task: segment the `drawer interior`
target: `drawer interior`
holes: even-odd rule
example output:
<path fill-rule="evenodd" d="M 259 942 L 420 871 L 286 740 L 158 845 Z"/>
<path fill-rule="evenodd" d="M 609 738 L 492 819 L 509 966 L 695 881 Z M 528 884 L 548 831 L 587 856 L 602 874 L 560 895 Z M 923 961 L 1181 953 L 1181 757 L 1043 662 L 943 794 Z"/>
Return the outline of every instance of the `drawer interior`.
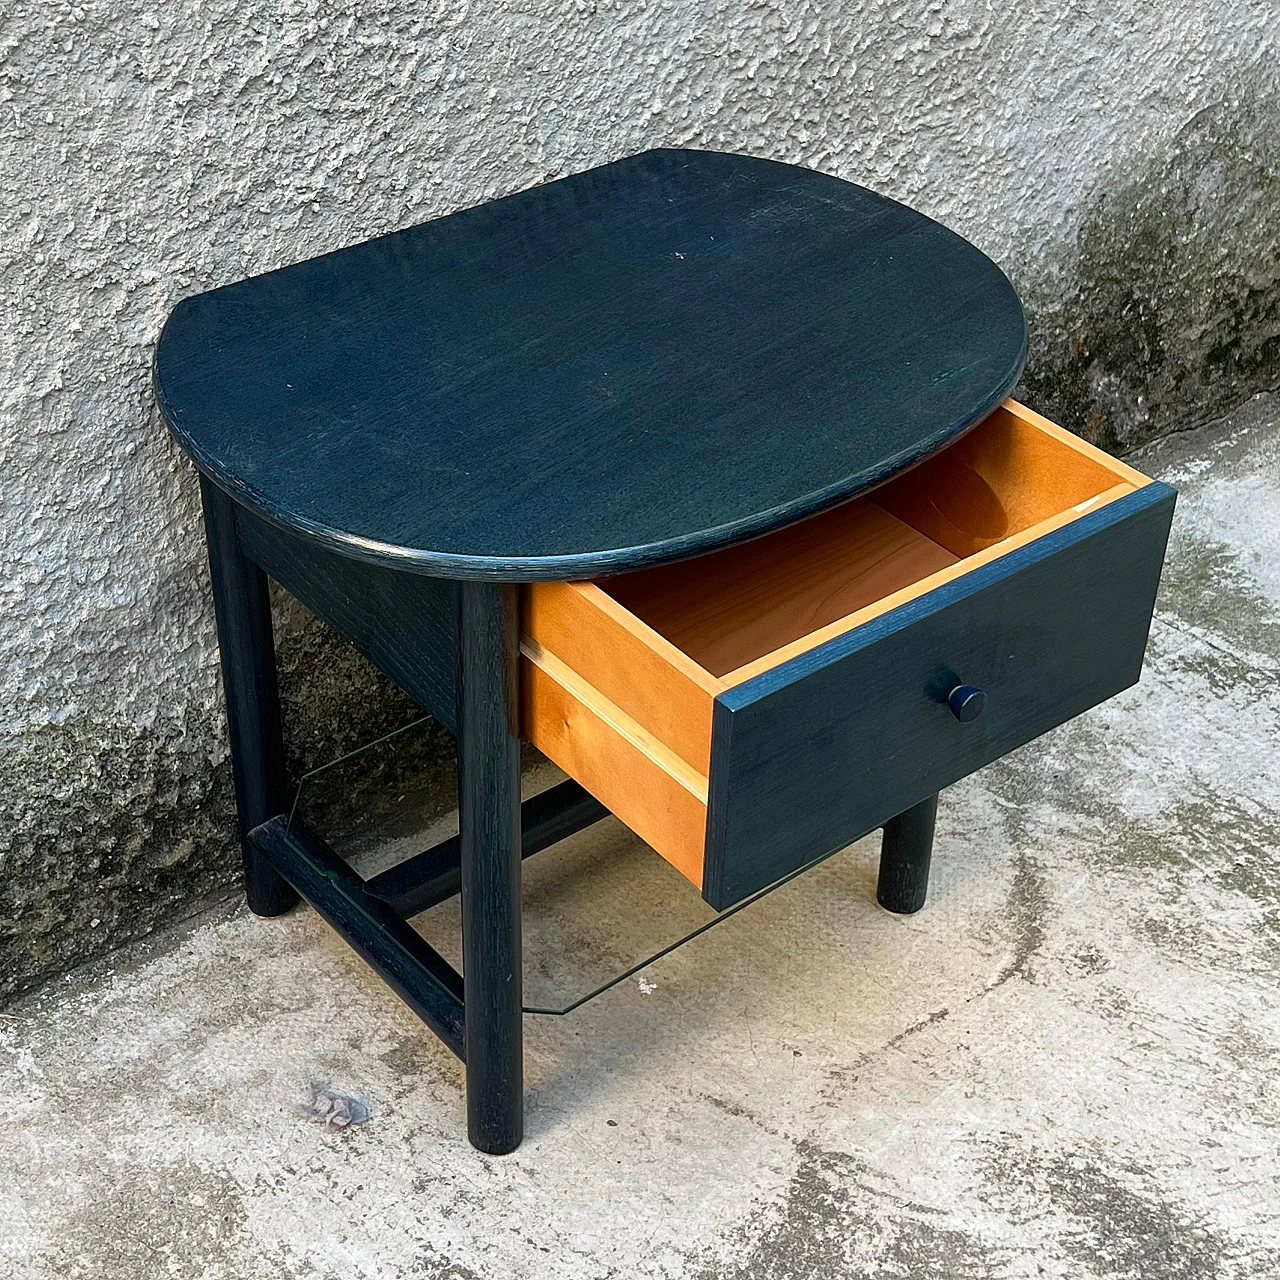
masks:
<path fill-rule="evenodd" d="M 602 580 L 597 584 L 617 602 L 728 687 L 805 647 L 806 640 L 841 624 L 856 625 L 882 601 L 888 606 L 944 570 L 963 572 L 972 557 L 1020 544 L 1029 532 L 1080 514 L 1145 482 L 1145 478 L 1019 406 L 1004 405 L 955 444 L 867 495 L 748 543 L 679 563 Z"/>

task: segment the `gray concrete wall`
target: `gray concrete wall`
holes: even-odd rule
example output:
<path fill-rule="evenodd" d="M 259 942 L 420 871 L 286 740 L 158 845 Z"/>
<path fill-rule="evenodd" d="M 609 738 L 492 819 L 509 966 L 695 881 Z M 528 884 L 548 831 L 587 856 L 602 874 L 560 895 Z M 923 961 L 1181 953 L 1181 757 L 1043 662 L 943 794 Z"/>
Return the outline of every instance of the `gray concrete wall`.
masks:
<path fill-rule="evenodd" d="M 1280 378 L 1280 13 L 1272 0 L 931 0 L 719 4 L 550 2 L 231 0 L 69 4 L 11 0 L 0 11 L 0 473 L 4 571 L 0 577 L 0 996 L 149 928 L 232 883 L 228 782 L 193 473 L 163 434 L 147 378 L 153 341 L 177 298 L 660 143 L 737 150 L 815 166 L 907 201 L 969 236 L 1005 267 L 1026 298 L 1034 336 L 1026 397 L 1069 425 L 1114 448 L 1209 418 Z M 296 768 L 405 720 L 413 711 L 296 608 L 285 606 L 281 630 Z"/>

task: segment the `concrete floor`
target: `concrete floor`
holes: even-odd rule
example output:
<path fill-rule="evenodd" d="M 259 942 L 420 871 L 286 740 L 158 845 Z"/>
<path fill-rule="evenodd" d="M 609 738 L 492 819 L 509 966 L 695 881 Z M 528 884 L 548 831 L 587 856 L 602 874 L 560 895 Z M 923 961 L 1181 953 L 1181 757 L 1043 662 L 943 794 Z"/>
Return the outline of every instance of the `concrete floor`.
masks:
<path fill-rule="evenodd" d="M 1141 685 L 944 794 L 930 906 L 914 919 L 891 918 L 874 905 L 876 841 L 867 839 L 566 1018 L 527 1018 L 528 1140 L 514 1157 L 484 1158 L 465 1145 L 460 1067 L 307 910 L 264 922 L 231 908 L 42 993 L 1 1021 L 0 1276 L 274 1280 L 281 1277 L 672 1277 L 779 1280 L 785 1277 L 1251 1277 L 1280 1275 L 1280 684 L 1280 401 L 1261 398 L 1226 425 L 1162 442 L 1137 461 L 1182 490 L 1169 564 Z M 563 1000 L 707 917 L 695 891 L 612 821 L 527 864 L 528 999 Z M 373 1118 L 360 1128 L 327 1128 L 300 1113 L 318 1080 L 369 1101 Z M 457 948 L 456 909 L 439 907 L 420 924 L 444 949 Z"/>

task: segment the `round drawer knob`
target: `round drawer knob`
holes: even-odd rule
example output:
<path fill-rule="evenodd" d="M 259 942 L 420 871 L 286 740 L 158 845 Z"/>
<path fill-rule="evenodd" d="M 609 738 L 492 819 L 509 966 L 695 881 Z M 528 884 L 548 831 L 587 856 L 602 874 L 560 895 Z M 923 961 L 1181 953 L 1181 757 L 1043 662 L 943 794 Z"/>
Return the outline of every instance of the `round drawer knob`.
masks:
<path fill-rule="evenodd" d="M 953 689 L 948 696 L 948 704 L 955 717 L 963 723 L 973 722 L 981 713 L 985 707 L 986 695 L 982 690 L 970 685 L 960 685 Z"/>

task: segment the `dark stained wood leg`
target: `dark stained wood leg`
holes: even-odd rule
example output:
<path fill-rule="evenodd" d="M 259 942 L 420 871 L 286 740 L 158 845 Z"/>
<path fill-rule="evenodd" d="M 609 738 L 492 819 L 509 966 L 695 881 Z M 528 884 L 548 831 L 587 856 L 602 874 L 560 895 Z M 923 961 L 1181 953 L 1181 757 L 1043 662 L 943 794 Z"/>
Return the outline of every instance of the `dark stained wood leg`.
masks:
<path fill-rule="evenodd" d="M 249 831 L 289 808 L 267 578 L 263 571 L 244 555 L 237 541 L 232 500 L 202 475 L 201 490 L 230 741 L 246 897 L 250 910 L 261 916 L 281 915 L 297 903 L 298 895 L 247 838 Z"/>
<path fill-rule="evenodd" d="M 913 914 L 925 906 L 938 800 L 936 794 L 893 818 L 884 827 L 876 898 L 886 910 L 900 914 Z"/>
<path fill-rule="evenodd" d="M 519 784 L 517 587 L 483 581 L 459 584 L 458 685 L 459 804 L 468 1131 L 473 1146 L 494 1155 L 514 1151 L 523 1137 L 523 1069 L 521 931 L 521 826 Z"/>

